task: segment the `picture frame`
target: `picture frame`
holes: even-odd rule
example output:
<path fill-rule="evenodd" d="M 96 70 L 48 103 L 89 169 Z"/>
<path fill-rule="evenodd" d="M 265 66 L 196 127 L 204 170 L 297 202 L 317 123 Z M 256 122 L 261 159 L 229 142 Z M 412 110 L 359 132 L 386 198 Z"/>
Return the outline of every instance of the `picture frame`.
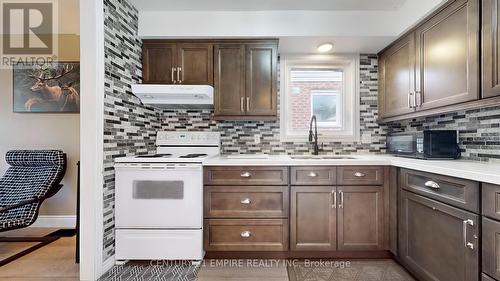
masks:
<path fill-rule="evenodd" d="M 16 64 L 13 68 L 13 113 L 79 113 L 80 109 L 80 62 L 61 61 L 48 64 L 39 65 L 37 64 Z"/>

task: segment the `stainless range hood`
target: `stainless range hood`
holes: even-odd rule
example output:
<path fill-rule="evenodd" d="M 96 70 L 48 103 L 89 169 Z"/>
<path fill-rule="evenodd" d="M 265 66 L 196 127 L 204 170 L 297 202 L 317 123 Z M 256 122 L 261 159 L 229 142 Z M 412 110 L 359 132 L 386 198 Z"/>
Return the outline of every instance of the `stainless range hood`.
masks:
<path fill-rule="evenodd" d="M 132 87 L 132 92 L 145 104 L 160 108 L 213 108 L 213 104 L 214 88 L 209 85 L 181 85 L 135 84 Z"/>

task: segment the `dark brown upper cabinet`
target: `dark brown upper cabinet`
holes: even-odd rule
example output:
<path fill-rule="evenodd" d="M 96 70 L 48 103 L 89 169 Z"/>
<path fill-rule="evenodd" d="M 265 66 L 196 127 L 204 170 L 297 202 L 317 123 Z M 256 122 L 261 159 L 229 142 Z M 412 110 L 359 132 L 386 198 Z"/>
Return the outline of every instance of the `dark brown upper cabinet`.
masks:
<path fill-rule="evenodd" d="M 178 83 L 186 84 L 205 85 L 213 85 L 213 44 L 209 43 L 180 43 L 177 47 L 177 53 L 178 57 L 177 61 L 179 78 Z"/>
<path fill-rule="evenodd" d="M 390 48 L 385 51 L 379 58 L 379 89 L 381 94 L 379 94 L 379 110 L 381 118 L 395 116 L 403 114 L 410 113 L 415 111 L 414 105 L 415 85 L 415 38 L 413 32 L 400 40 Z"/>
<path fill-rule="evenodd" d="M 245 50 L 244 45 L 238 44 L 216 44 L 214 47 L 215 58 L 214 69 L 214 81 L 215 93 L 214 100 L 215 116 L 238 116 L 245 115 L 245 65 L 244 61 L 245 55 Z"/>
<path fill-rule="evenodd" d="M 245 44 L 246 52 L 246 115 L 267 116 L 271 116 L 276 115 L 277 103 L 277 44 L 264 44 L 257 43 L 253 44 Z"/>
<path fill-rule="evenodd" d="M 143 67 L 142 71 L 143 79 L 143 83 L 158 84 L 173 84 L 176 79 L 174 70 L 177 64 L 177 45 L 174 43 L 148 42 L 144 42 L 142 59 Z"/>
<path fill-rule="evenodd" d="M 482 97 L 486 98 L 500 95 L 500 75 L 499 71 L 500 61 L 498 56 L 500 49 L 500 39 L 498 35 L 500 22 L 499 19 L 499 15 L 500 9 L 498 0 L 483 0 L 482 3 L 482 76 Z"/>
<path fill-rule="evenodd" d="M 381 120 L 391 121 L 413 117 L 437 114 L 455 110 L 467 108 L 464 104 L 476 101 L 480 98 L 479 46 L 479 0 L 456 0 L 448 2 L 436 12 L 428 17 L 403 37 L 384 50 L 379 54 L 380 62 L 380 72 L 379 107 Z"/>
<path fill-rule="evenodd" d="M 415 30 L 416 38 L 416 110 L 424 110 L 479 99 L 479 55 L 478 51 L 479 43 L 479 7 L 478 0 L 457 0 Z"/>
<path fill-rule="evenodd" d="M 249 41 L 237 42 L 229 42 L 216 44 L 214 48 L 215 60 L 214 75 L 215 79 L 214 83 L 215 93 L 215 117 L 218 119 L 241 119 L 245 120 L 266 119 L 276 118 L 277 112 L 277 48 L 278 44 L 277 40 L 273 40 L 266 42 L 255 42 Z"/>
<path fill-rule="evenodd" d="M 143 83 L 170 84 L 188 84 L 213 85 L 213 44 L 204 42 L 173 42 L 162 40 L 148 40 L 143 42 Z"/>

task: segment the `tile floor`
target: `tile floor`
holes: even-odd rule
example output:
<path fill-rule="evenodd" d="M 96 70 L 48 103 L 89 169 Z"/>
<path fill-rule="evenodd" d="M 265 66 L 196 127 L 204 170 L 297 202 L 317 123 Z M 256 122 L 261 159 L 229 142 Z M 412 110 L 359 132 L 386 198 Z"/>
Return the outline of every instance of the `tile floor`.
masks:
<path fill-rule="evenodd" d="M 0 268 L 0 280 L 19 281 L 75 281 L 79 279 L 79 270 L 78 265 L 74 263 L 75 245 L 75 237 L 60 238 L 51 244 Z M 236 260 L 230 265 L 227 261 L 213 260 L 206 260 L 202 265 L 196 280 L 201 281 L 288 281 L 287 265 L 283 261 L 241 260 Z M 413 280 L 403 268 L 393 261 L 389 260 L 376 260 L 372 261 L 352 261 L 353 265 L 350 270 L 337 269 L 338 273 L 330 274 L 332 269 L 321 270 L 309 273 L 308 268 L 301 268 L 296 271 L 304 278 L 300 280 L 314 281 L 318 280 L 345 281 L 377 280 L 406 281 Z M 16 232 L 8 235 L 40 235 L 53 231 L 45 229 L 34 230 Z M 12 246 L 0 243 L 0 257 L 10 251 L 27 246 L 23 245 Z M 383 275 L 383 268 L 390 268 L 391 277 L 387 279 L 387 275 Z M 355 270 L 361 267 L 368 270 Z"/>
<path fill-rule="evenodd" d="M 289 280 L 300 281 L 363 281 L 367 280 L 374 281 L 415 281 L 401 266 L 391 260 L 358 260 L 348 261 L 351 263 L 344 268 L 340 268 L 333 265 L 320 268 L 313 268 L 305 266 L 302 263 L 295 271 L 297 277 L 289 279 L 287 271 L 287 266 L 281 261 L 268 262 L 261 266 L 257 266 L 258 262 L 244 260 L 240 263 L 224 265 L 218 264 L 214 261 L 207 260 L 203 265 L 199 272 L 197 281 L 261 281 L 265 280 L 274 281 L 287 281 Z"/>
<path fill-rule="evenodd" d="M 254 265 L 254 260 L 247 261 L 242 259 L 240 264 L 238 259 L 235 264 L 231 264 L 227 265 L 221 264 L 214 260 L 206 260 L 203 265 L 198 274 L 197 281 L 264 281 L 262 280 L 271 281 L 288 281 L 287 267 L 281 263 L 278 264 L 274 263 L 269 263 L 259 266 L 258 261 Z"/>

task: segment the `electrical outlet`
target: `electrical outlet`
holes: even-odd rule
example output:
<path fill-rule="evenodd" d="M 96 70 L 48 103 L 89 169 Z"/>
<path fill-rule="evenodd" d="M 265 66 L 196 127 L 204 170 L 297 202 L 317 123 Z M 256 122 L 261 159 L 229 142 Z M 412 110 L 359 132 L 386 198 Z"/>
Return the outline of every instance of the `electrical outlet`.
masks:
<path fill-rule="evenodd" d="M 259 134 L 255 134 L 257 135 L 254 135 L 254 143 L 256 144 L 260 144 L 261 140 L 261 136 Z"/>
<path fill-rule="evenodd" d="M 362 143 L 366 144 L 370 144 L 372 142 L 372 138 L 371 134 L 367 133 L 363 134 L 362 135 Z"/>

